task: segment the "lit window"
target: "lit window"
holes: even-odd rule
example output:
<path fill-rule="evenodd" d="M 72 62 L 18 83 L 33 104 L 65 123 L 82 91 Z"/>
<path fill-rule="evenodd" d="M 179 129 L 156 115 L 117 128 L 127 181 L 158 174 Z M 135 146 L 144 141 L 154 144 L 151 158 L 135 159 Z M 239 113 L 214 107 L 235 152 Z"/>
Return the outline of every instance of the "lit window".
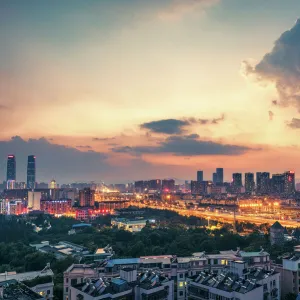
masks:
<path fill-rule="evenodd" d="M 184 286 L 184 282 L 180 282 L 179 285 L 179 287 L 183 287 Z"/>

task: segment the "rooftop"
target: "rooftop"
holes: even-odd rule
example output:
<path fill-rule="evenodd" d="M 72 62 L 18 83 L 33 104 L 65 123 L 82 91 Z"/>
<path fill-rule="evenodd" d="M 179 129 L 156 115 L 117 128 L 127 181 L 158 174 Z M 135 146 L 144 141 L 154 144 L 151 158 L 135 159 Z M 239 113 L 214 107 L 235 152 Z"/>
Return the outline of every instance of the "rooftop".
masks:
<path fill-rule="evenodd" d="M 193 283 L 198 283 L 207 286 L 215 288 L 229 292 L 236 292 L 240 293 L 245 294 L 261 286 L 257 281 L 268 277 L 274 274 L 277 274 L 274 270 L 266 271 L 262 268 L 250 269 L 249 270 L 247 279 L 238 276 L 238 274 L 231 273 L 228 269 L 224 268 L 221 274 L 216 274 L 202 271 L 199 275 L 195 275 L 190 278 Z"/>
<path fill-rule="evenodd" d="M 11 300 L 17 300 L 15 299 L 22 300 L 30 300 L 41 299 L 45 299 L 45 298 L 34 292 L 25 285 L 16 281 L 17 280 L 8 280 L 0 283 L 0 288 L 3 288 L 3 296 L 2 298 L 0 294 L 0 299 Z"/>
<path fill-rule="evenodd" d="M 140 259 L 138 258 L 127 258 L 123 259 L 115 259 L 109 260 L 106 266 L 107 267 L 113 267 L 115 265 L 125 265 L 138 264 L 140 263 Z"/>
<path fill-rule="evenodd" d="M 284 229 L 284 228 L 277 220 L 271 227 L 271 228 L 276 229 Z"/>
<path fill-rule="evenodd" d="M 45 269 L 41 271 L 37 271 L 21 273 L 11 272 L 1 273 L 0 276 L 0 282 L 3 282 L 9 280 L 15 280 L 20 281 L 31 280 L 38 277 L 55 276 L 50 268 L 45 268 Z"/>

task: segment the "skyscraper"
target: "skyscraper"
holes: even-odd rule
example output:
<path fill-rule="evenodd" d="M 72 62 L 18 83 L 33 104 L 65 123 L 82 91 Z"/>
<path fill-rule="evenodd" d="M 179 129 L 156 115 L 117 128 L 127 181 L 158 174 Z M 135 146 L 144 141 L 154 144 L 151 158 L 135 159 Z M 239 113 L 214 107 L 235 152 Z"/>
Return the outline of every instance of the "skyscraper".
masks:
<path fill-rule="evenodd" d="M 295 172 L 291 171 L 288 171 L 284 173 L 284 193 L 287 194 L 291 194 L 295 192 Z"/>
<path fill-rule="evenodd" d="M 197 180 L 198 182 L 202 182 L 203 180 L 203 171 L 197 171 Z"/>
<path fill-rule="evenodd" d="M 216 184 L 217 182 L 217 173 L 213 173 L 213 179 L 212 177 L 213 184 Z"/>
<path fill-rule="evenodd" d="M 14 155 L 8 155 L 7 164 L 7 189 L 13 189 L 15 188 L 16 176 L 16 159 Z"/>
<path fill-rule="evenodd" d="M 35 188 L 36 176 L 36 166 L 35 162 L 36 158 L 34 155 L 30 155 L 29 157 L 28 155 L 27 170 L 27 188 L 29 189 L 33 189 Z"/>
<path fill-rule="evenodd" d="M 233 173 L 233 186 L 237 188 L 243 187 L 242 186 L 242 174 L 240 173 Z"/>
<path fill-rule="evenodd" d="M 285 174 L 273 174 L 272 177 L 272 192 L 277 194 L 281 194 L 284 193 L 285 189 Z"/>
<path fill-rule="evenodd" d="M 216 168 L 216 173 L 217 175 L 216 182 L 218 185 L 222 185 L 224 181 L 224 172 L 223 168 Z"/>
<path fill-rule="evenodd" d="M 270 173 L 268 172 L 257 172 L 256 175 L 256 192 L 260 194 L 264 194 L 269 193 L 271 189 L 270 178 Z"/>
<path fill-rule="evenodd" d="M 252 193 L 254 190 L 255 185 L 254 178 L 254 173 L 245 173 L 245 189 L 246 193 Z"/>
<path fill-rule="evenodd" d="M 95 201 L 95 191 L 90 189 L 91 188 L 84 188 L 84 189 L 79 191 L 79 201 L 80 207 L 94 207 Z"/>

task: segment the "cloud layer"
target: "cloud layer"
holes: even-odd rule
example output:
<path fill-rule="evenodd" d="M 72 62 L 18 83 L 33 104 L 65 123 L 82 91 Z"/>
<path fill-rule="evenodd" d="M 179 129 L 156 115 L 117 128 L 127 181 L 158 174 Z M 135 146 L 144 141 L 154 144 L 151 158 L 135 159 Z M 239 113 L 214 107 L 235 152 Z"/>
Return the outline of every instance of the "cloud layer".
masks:
<path fill-rule="evenodd" d="M 249 75 L 254 75 L 258 80 L 270 82 L 274 83 L 278 92 L 279 97 L 279 101 L 273 101 L 273 104 L 279 104 L 283 106 L 295 106 L 300 112 L 300 20 L 299 18 L 293 27 L 282 34 L 276 42 L 271 52 L 267 53 L 263 58 L 255 67 L 246 62 L 246 73 Z"/>
<path fill-rule="evenodd" d="M 217 155 L 240 155 L 252 149 L 244 146 L 226 144 L 210 141 L 200 140 L 199 135 L 193 134 L 192 135 L 182 136 L 171 136 L 167 138 L 163 141 L 157 146 L 139 146 L 133 147 L 125 146 L 112 148 L 112 151 L 119 153 L 129 153 L 134 155 L 147 154 L 152 154 L 171 153 L 175 155 L 182 156 Z"/>
<path fill-rule="evenodd" d="M 218 124 L 223 121 L 224 121 L 225 118 L 223 114 L 220 118 L 206 119 L 187 118 L 185 119 L 166 119 L 144 123 L 139 126 L 143 129 L 146 129 L 150 131 L 155 133 L 172 134 L 183 134 L 185 131 L 186 127 L 190 126 L 194 124 L 205 125 L 211 124 L 214 125 Z"/>

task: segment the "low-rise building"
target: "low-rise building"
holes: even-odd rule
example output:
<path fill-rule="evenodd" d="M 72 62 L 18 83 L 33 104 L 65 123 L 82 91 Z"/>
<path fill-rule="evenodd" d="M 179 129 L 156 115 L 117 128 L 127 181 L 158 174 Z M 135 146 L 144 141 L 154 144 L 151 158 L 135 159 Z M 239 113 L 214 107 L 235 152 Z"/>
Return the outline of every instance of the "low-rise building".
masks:
<path fill-rule="evenodd" d="M 220 299 L 234 299 L 245 300 L 262 299 L 269 300 L 274 299 L 280 300 L 280 274 L 273 270 L 269 271 L 264 270 L 261 268 L 249 268 L 247 263 L 242 261 L 231 261 L 228 266 L 223 269 L 221 273 L 217 274 L 213 272 L 202 272 L 198 275 L 195 275 L 187 279 L 187 295 L 188 299 L 196 300 L 213 299 L 213 300 Z"/>
<path fill-rule="evenodd" d="M 293 254 L 289 254 L 283 257 L 281 265 L 275 265 L 273 266 L 277 272 L 280 272 L 281 276 L 282 298 L 284 298 L 287 294 L 291 293 L 296 294 L 300 293 L 300 246 L 296 246 L 294 249 L 294 253 Z"/>
<path fill-rule="evenodd" d="M 132 232 L 138 232 L 142 230 L 147 224 L 148 222 L 151 224 L 155 223 L 155 220 L 139 219 L 131 220 L 124 218 L 116 218 L 111 220 L 111 224 L 112 226 L 116 226 L 120 229 L 123 229 Z"/>
<path fill-rule="evenodd" d="M 82 283 L 71 285 L 69 293 L 66 299 L 74 299 L 95 300 L 110 299 L 139 300 L 174 300 L 174 282 L 167 277 L 151 271 L 142 273 L 138 275 L 136 270 L 130 268 L 126 268 L 122 270 L 120 278 L 113 278 L 109 280 L 105 278 L 91 279 L 85 279 Z"/>
<path fill-rule="evenodd" d="M 14 279 L 10 279 L 12 280 L 8 280 L 0 282 L 0 299 L 11 300 L 20 300 L 18 299 L 25 300 L 46 300 L 47 298 L 31 290 L 30 288 Z"/>
<path fill-rule="evenodd" d="M 74 277 L 76 275 L 81 281 L 85 276 L 86 268 L 91 268 L 91 278 L 98 276 L 109 278 L 120 277 L 122 270 L 129 268 L 135 270 L 139 273 L 145 272 L 150 270 L 162 272 L 174 281 L 175 285 L 174 294 L 175 292 L 177 300 L 182 300 L 186 299 L 186 285 L 187 277 L 200 274 L 202 272 L 211 272 L 215 274 L 219 273 L 233 261 L 242 261 L 252 268 L 259 268 L 266 271 L 270 271 L 270 255 L 262 249 L 256 252 L 246 252 L 239 249 L 235 251 L 221 251 L 217 254 L 206 254 L 205 252 L 193 253 L 193 255 L 189 257 L 178 257 L 171 255 L 149 256 L 145 256 L 138 258 L 110 259 L 104 260 L 100 263 L 91 265 L 74 265 L 76 270 L 73 274 Z M 66 278 L 69 276 L 67 272 L 73 272 L 72 265 L 64 275 L 66 284 Z"/>
<path fill-rule="evenodd" d="M 33 291 L 44 297 L 43 299 L 53 299 L 53 286 L 54 288 L 53 277 L 54 275 L 48 264 L 43 270 L 39 271 L 28 272 L 22 273 L 10 272 L 0 273 L 0 283 L 12 280 L 23 283 Z"/>

